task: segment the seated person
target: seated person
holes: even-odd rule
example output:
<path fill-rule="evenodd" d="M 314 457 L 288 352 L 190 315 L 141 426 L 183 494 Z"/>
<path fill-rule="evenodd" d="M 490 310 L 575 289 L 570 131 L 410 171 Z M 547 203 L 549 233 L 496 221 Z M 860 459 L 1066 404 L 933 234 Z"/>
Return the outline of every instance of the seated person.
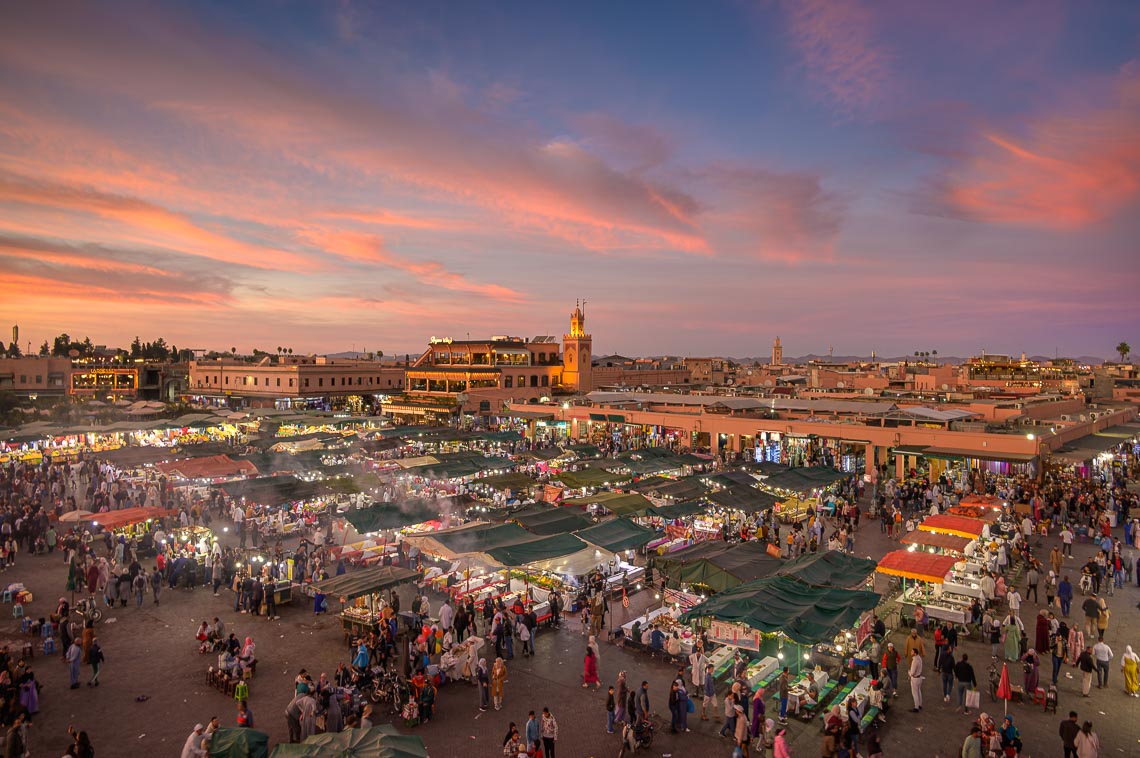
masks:
<path fill-rule="evenodd" d="M 652 637 L 652 629 L 647 628 L 642 631 L 640 638 L 640 642 L 644 647 L 648 647 L 651 645 Z"/>
<path fill-rule="evenodd" d="M 679 657 L 681 653 L 681 644 L 678 633 L 674 632 L 667 640 L 666 647 L 666 652 L 673 657 Z"/>
<path fill-rule="evenodd" d="M 807 672 L 807 680 L 805 684 L 805 692 L 797 708 L 797 713 L 800 706 L 809 710 L 818 705 L 819 693 L 819 687 L 812 672 Z"/>
<path fill-rule="evenodd" d="M 237 657 L 232 654 L 228 649 L 218 656 L 218 669 L 230 676 L 236 675 L 238 670 L 239 664 Z"/>
<path fill-rule="evenodd" d="M 631 629 L 630 637 L 634 640 L 640 640 L 642 635 L 641 636 L 642 623 L 640 619 L 635 621 Z"/>
<path fill-rule="evenodd" d="M 665 640 L 665 634 L 658 628 L 654 627 L 651 631 L 649 645 L 652 650 L 659 651 L 664 648 Z"/>

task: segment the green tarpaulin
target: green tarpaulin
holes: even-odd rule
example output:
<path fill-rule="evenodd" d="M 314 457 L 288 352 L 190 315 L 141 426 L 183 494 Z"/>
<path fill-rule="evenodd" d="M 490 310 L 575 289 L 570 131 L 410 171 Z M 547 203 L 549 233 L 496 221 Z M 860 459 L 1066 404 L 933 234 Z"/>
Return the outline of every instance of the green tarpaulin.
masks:
<path fill-rule="evenodd" d="M 402 503 L 386 502 L 376 502 L 365 508 L 353 509 L 343 513 L 344 517 L 359 532 L 363 534 L 385 530 L 401 528 L 439 518 L 443 509 L 443 503 L 423 500 L 413 500 Z"/>
<path fill-rule="evenodd" d="M 729 546 L 720 541 L 703 541 L 689 547 L 655 558 L 654 563 L 668 578 L 669 585 L 675 587 L 687 584 L 707 587 L 715 592 L 721 592 L 751 580 L 772 575 L 781 567 L 782 561 L 766 554 L 767 543 L 752 541 Z"/>
<path fill-rule="evenodd" d="M 556 478 L 571 489 L 579 489 L 589 487 L 599 487 L 630 481 L 630 475 L 613 473 L 602 469 L 595 469 L 591 468 L 573 472 L 563 472 Z"/>
<path fill-rule="evenodd" d="M 850 475 L 850 474 L 827 467 L 788 468 L 786 471 L 774 474 L 763 480 L 763 486 L 789 492 L 806 492 L 823 487 Z"/>
<path fill-rule="evenodd" d="M 803 555 L 784 564 L 777 574 L 783 576 L 791 576 L 812 585 L 829 587 L 852 588 L 864 583 L 875 571 L 876 561 L 833 550 L 827 550 Z"/>
<path fill-rule="evenodd" d="M 770 494 L 751 487 L 745 487 L 737 485 L 729 488 L 716 491 L 706 495 L 706 499 L 723 508 L 740 511 L 749 514 L 767 511 L 773 508 L 778 501 L 776 497 Z"/>
<path fill-rule="evenodd" d="M 591 444 L 576 444 L 565 447 L 566 451 L 574 454 L 581 458 L 595 458 L 601 455 L 600 449 Z"/>
<path fill-rule="evenodd" d="M 346 729 L 338 733 L 326 733 L 314 735 L 299 744 L 279 744 L 273 749 L 272 758 L 427 758 L 428 753 L 421 736 L 401 735 L 390 725 L 382 725 L 366 729 Z"/>
<path fill-rule="evenodd" d="M 210 742 L 209 753 L 210 758 L 265 758 L 269 755 L 267 734 L 250 728 L 229 728 L 223 727 L 214 732 Z"/>
<path fill-rule="evenodd" d="M 414 579 L 418 576 L 418 572 L 406 568 L 391 566 L 375 566 L 347 573 L 313 584 L 314 588 L 323 594 L 349 599 L 378 592 Z"/>
<path fill-rule="evenodd" d="M 652 508 L 652 503 L 642 495 L 607 492 L 592 496 L 580 498 L 568 499 L 563 501 L 565 505 L 572 505 L 585 506 L 595 504 L 599 505 L 617 516 L 636 515 L 642 515 Z"/>
<path fill-rule="evenodd" d="M 562 557 L 586 549 L 588 544 L 571 534 L 559 534 L 539 539 L 492 548 L 484 551 L 502 566 L 515 567 Z"/>
<path fill-rule="evenodd" d="M 617 552 L 638 548 L 653 540 L 658 534 L 652 530 L 647 529 L 636 524 L 628 518 L 614 518 L 577 531 L 575 535 L 591 544 L 596 545 L 612 552 Z"/>
<path fill-rule="evenodd" d="M 494 548 L 531 540 L 535 537 L 517 524 L 509 523 L 500 525 L 482 524 L 468 528 L 436 532 L 429 536 L 453 554 L 474 553 L 485 553 Z"/>
<path fill-rule="evenodd" d="M 519 491 L 526 490 L 538 483 L 535 480 L 521 473 L 503 473 L 505 474 L 492 475 L 476 480 L 474 483 L 478 485 L 483 485 L 500 490 L 506 490 Z"/>
<path fill-rule="evenodd" d="M 592 522 L 580 509 L 573 507 L 563 507 L 555 506 L 541 509 L 534 512 L 514 516 L 512 519 L 534 534 L 545 536 L 572 532 L 589 526 Z"/>
<path fill-rule="evenodd" d="M 717 594 L 681 616 L 683 624 L 697 619 L 708 618 L 742 624 L 766 633 L 781 632 L 796 643 L 808 645 L 830 640 L 838 633 L 855 625 L 862 613 L 877 606 L 881 596 L 873 592 L 811 586 L 791 577 L 775 576 L 754 580 Z"/>
<path fill-rule="evenodd" d="M 676 519 L 702 512 L 707 508 L 707 504 L 699 500 L 688 500 L 683 502 L 672 503 L 662 506 L 655 506 L 648 511 L 648 515 L 656 516 L 668 520 Z"/>

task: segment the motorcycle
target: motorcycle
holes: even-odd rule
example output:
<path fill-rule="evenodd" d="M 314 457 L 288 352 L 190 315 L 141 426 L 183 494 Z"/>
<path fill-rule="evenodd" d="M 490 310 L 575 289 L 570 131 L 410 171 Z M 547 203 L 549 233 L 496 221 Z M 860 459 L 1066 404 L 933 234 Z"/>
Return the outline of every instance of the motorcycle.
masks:
<path fill-rule="evenodd" d="M 99 607 L 93 595 L 89 598 L 85 599 L 82 598 L 77 601 L 73 609 L 73 614 L 77 615 L 80 621 L 84 624 L 89 621 L 93 624 L 98 623 L 103 619 L 103 611 Z"/>
<path fill-rule="evenodd" d="M 626 723 L 622 729 L 621 748 L 618 754 L 618 758 L 622 758 L 627 750 L 633 752 L 642 748 L 648 749 L 652 743 L 653 735 L 658 727 L 651 719 L 633 724 Z"/>

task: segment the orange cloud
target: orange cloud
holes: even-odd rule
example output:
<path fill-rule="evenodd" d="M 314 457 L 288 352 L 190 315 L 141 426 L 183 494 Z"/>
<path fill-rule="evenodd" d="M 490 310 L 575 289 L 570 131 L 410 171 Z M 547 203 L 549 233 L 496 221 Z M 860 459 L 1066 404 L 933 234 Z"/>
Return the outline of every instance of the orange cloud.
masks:
<path fill-rule="evenodd" d="M 462 275 L 451 271 L 438 261 L 418 261 L 397 255 L 385 247 L 382 239 L 374 236 L 321 230 L 306 230 L 305 236 L 310 242 L 333 254 L 350 260 L 383 265 L 407 273 L 423 284 L 451 291 L 472 293 L 507 303 L 523 303 L 527 298 L 515 290 L 499 285 L 473 282 Z"/>
<path fill-rule="evenodd" d="M 869 8 L 860 0 L 784 0 L 782 4 L 788 20 L 790 42 L 801 58 L 808 79 L 819 91 L 823 99 L 831 103 L 843 115 L 849 117 L 868 117 L 882 103 L 891 85 L 889 55 L 875 41 L 875 21 Z"/>
<path fill-rule="evenodd" d="M 933 190 L 924 199 L 923 208 L 938 213 L 973 220 L 1056 229 L 1078 229 L 1103 221 L 1133 204 L 1140 195 L 1140 76 L 1124 76 L 1115 91 L 1115 103 L 1086 113 L 1062 112 L 1047 113 L 1032 121 L 1023 138 L 990 132 L 982 135 L 972 154 L 935 182 Z"/>
<path fill-rule="evenodd" d="M 86 188 L 34 181 L 8 175 L 0 175 L 0 202 L 34 206 L 43 206 L 93 215 L 115 221 L 131 229 L 147 233 L 153 242 L 193 255 L 224 262 L 271 270 L 310 271 L 313 263 L 293 253 L 246 243 L 202 227 L 183 215 L 135 198 L 113 195 Z"/>

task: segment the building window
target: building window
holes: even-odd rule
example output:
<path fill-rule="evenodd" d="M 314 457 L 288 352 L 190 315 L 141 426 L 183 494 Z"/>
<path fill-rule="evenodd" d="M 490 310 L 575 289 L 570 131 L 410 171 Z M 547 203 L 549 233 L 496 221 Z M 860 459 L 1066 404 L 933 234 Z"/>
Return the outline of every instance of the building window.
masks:
<path fill-rule="evenodd" d="M 503 384 L 504 388 L 513 388 L 513 376 L 508 375 L 503 378 Z"/>
<path fill-rule="evenodd" d="M 362 385 L 362 377 L 357 376 L 357 379 L 356 383 L 358 386 Z M 371 384 L 371 377 L 369 383 Z"/>
<path fill-rule="evenodd" d="M 538 388 L 538 375 L 530 375 L 530 387 L 534 388 Z"/>
<path fill-rule="evenodd" d="M 546 359 L 546 353 L 541 353 L 541 351 L 538 355 L 538 359 L 540 364 L 541 364 L 545 363 Z"/>
<path fill-rule="evenodd" d="M 290 378 L 288 381 L 288 385 L 289 387 L 293 387 L 294 386 L 294 382 L 293 378 Z"/>
<path fill-rule="evenodd" d="M 279 387 L 281 386 L 281 380 L 278 376 L 278 378 L 276 378 L 276 386 Z"/>
<path fill-rule="evenodd" d="M 322 377 L 318 379 L 318 387 L 323 387 L 324 385 L 324 378 Z"/>
<path fill-rule="evenodd" d="M 21 374 L 20 379 L 21 384 L 26 384 L 27 382 L 27 377 L 26 375 L 22 375 Z"/>
<path fill-rule="evenodd" d="M 225 378 L 225 383 L 227 386 L 230 382 L 230 377 L 228 376 L 226 377 Z"/>
<path fill-rule="evenodd" d="M 304 382 L 304 387 L 307 388 L 310 386 L 310 379 L 305 377 Z"/>
<path fill-rule="evenodd" d="M 543 375 L 541 378 L 541 384 L 544 388 L 545 387 L 549 386 L 549 379 L 548 375 Z"/>
<path fill-rule="evenodd" d="M 264 382 L 265 386 L 269 386 L 270 382 L 268 377 L 266 377 Z"/>

